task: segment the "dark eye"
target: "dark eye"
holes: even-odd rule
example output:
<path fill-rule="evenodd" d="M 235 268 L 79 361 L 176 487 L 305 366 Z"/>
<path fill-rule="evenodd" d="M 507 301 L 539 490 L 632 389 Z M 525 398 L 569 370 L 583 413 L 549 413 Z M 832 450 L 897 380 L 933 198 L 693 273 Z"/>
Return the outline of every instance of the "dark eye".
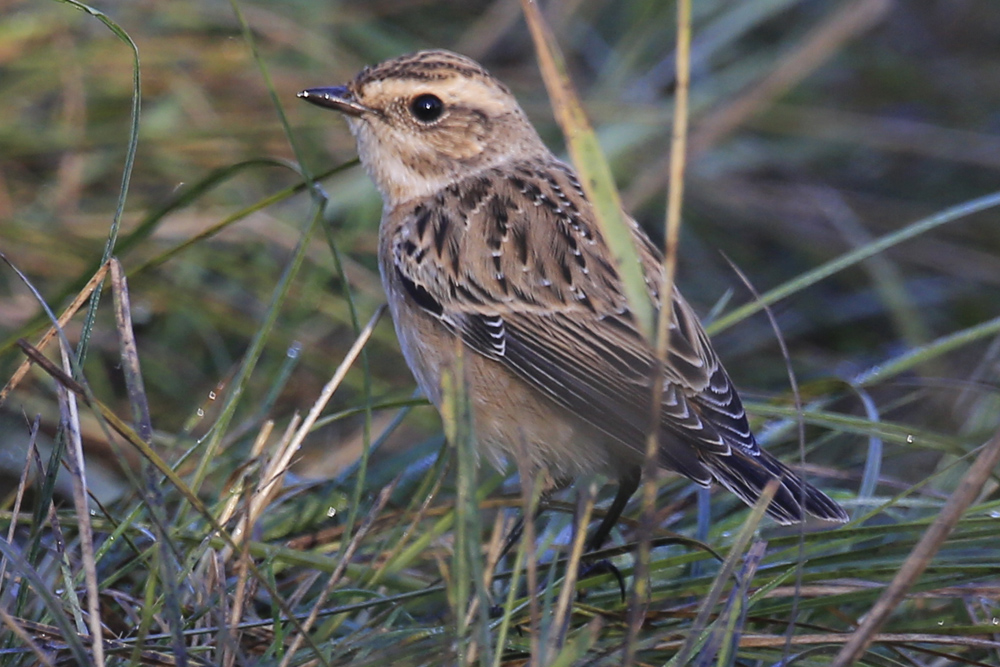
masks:
<path fill-rule="evenodd" d="M 429 123 L 438 119 L 441 115 L 444 109 L 444 104 L 438 97 L 432 94 L 423 94 L 414 98 L 410 106 L 411 112 L 416 119 L 425 123 Z"/>

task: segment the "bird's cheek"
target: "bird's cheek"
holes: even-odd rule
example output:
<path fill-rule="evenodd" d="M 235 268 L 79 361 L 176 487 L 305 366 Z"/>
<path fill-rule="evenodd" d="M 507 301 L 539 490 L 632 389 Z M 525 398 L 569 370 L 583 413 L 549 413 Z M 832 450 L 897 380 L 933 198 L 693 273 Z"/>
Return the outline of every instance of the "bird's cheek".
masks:
<path fill-rule="evenodd" d="M 439 132 L 436 138 L 435 147 L 436 152 L 450 160 L 466 162 L 475 158 L 483 153 L 485 147 L 480 138 L 476 133 L 468 131 L 468 128 L 448 128 L 448 131 Z"/>

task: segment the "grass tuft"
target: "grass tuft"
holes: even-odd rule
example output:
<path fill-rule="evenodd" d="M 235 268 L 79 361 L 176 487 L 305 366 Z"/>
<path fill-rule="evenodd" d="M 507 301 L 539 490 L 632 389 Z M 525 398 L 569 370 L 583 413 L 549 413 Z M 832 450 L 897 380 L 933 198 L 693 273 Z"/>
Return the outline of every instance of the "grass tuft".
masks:
<path fill-rule="evenodd" d="M 789 665 L 1000 665 L 1000 573 L 998 445 L 1000 296 L 994 117 L 985 111 L 1000 105 L 992 14 L 970 2 L 916 5 L 856 0 L 829 9 L 803 0 L 691 3 L 690 81 L 675 54 L 679 7 L 650 1 L 548 3 L 543 14 L 529 1 L 527 24 L 513 3 L 235 3 L 228 8 L 178 0 L 169 4 L 129 3 L 102 12 L 79 2 L 13 2 L 0 25 L 0 152 L 0 377 L 0 667 L 39 665 Z M 616 193 L 658 239 L 666 196 L 674 93 L 689 87 L 691 136 L 684 173 L 684 225 L 677 245 L 677 283 L 710 319 L 709 329 L 768 449 L 796 466 L 849 508 L 853 522 L 831 530 L 779 528 L 726 494 L 700 494 L 677 477 L 657 478 L 648 529 L 636 500 L 601 553 L 643 597 L 623 602 L 614 577 L 581 569 L 584 528 L 607 504 L 598 479 L 543 499 L 540 481 L 478 465 L 457 350 L 442 424 L 415 388 L 386 322 L 375 259 L 379 198 L 357 166 L 352 139 L 339 122 L 291 102 L 305 86 L 343 83 L 361 66 L 404 51 L 436 46 L 463 49 L 510 84 L 547 141 L 565 143 L 584 174 L 594 174 L 608 218 L 618 218 Z M 502 547 L 520 514 L 535 516 L 505 556 Z"/>

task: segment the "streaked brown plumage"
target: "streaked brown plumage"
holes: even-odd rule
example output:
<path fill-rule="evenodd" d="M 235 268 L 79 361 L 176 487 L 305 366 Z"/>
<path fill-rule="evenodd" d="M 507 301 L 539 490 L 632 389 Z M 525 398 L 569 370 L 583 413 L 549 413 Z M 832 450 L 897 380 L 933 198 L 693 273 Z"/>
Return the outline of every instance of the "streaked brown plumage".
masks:
<path fill-rule="evenodd" d="M 474 353 L 465 356 L 477 446 L 496 463 L 514 459 L 529 470 L 545 470 L 555 483 L 597 471 L 619 479 L 622 489 L 611 513 L 619 512 L 637 484 L 650 408 L 654 353 L 632 319 L 610 254 L 574 171 L 548 151 L 509 90 L 474 61 L 446 51 L 424 51 L 367 68 L 344 87 L 310 89 L 299 94 L 308 101 L 343 112 L 357 141 L 361 161 L 384 197 L 379 254 L 382 277 L 402 350 L 420 386 L 438 407 L 441 403 L 440 372 L 453 356 L 456 335 Z M 847 521 L 844 510 L 757 445 L 736 392 L 692 309 L 675 289 L 671 299 L 673 317 L 661 412 L 660 464 L 707 487 L 714 479 L 752 505 L 769 479 L 780 476 L 783 484 L 767 512 L 780 523 L 799 522 L 805 512 L 831 521 Z M 662 270 L 660 254 L 633 220 L 629 219 L 654 304 Z M 602 525 L 600 542 L 611 526 Z"/>

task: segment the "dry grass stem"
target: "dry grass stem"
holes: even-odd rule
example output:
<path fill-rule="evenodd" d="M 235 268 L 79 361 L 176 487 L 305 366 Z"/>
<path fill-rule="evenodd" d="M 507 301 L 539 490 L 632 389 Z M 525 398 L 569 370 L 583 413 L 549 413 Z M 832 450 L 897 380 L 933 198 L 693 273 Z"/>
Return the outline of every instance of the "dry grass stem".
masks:
<path fill-rule="evenodd" d="M 89 299 L 94 289 L 102 283 L 109 269 L 109 263 L 105 263 L 100 267 L 59 317 L 57 323 L 49 327 L 34 347 L 43 352 L 47 345 Z M 4 403 L 9 395 L 17 386 L 30 369 L 32 362 L 30 358 L 23 361 L 0 392 L 0 406 Z"/>
<path fill-rule="evenodd" d="M 138 350 L 132 323 L 131 307 L 126 277 L 119 261 L 115 258 L 111 258 L 106 266 L 110 265 L 111 282 L 117 332 L 119 337 L 120 357 L 130 404 L 132 410 L 136 433 L 147 443 L 152 441 L 152 427 L 148 400 L 143 382 Z"/>
<path fill-rule="evenodd" d="M 70 473 L 73 484 L 73 497 L 79 529 L 80 555 L 87 596 L 88 623 L 92 642 L 93 659 L 96 667 L 103 667 L 105 663 L 102 616 L 100 603 L 98 577 L 90 515 L 86 469 L 76 397 L 74 393 L 58 384 L 57 388 L 62 412 L 62 427 L 68 441 L 67 453 Z M 64 373 L 72 375 L 69 351 L 61 339 L 60 348 Z"/>

